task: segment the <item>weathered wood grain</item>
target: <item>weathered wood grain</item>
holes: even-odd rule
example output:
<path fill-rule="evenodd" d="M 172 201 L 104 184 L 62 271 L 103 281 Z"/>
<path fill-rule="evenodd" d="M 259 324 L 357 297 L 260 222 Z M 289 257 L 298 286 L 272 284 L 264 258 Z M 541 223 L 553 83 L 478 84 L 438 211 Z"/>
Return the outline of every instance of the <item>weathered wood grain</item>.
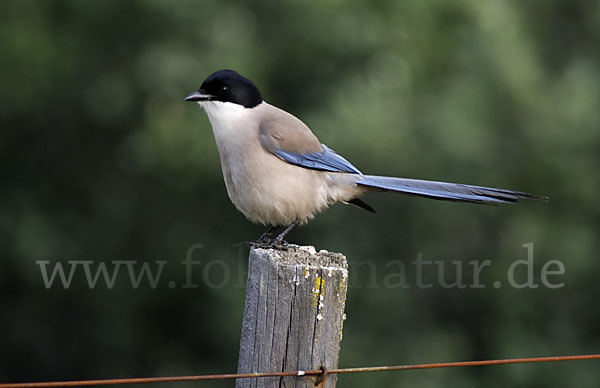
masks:
<path fill-rule="evenodd" d="M 322 251 L 317 253 L 314 248 L 291 245 L 287 251 L 257 248 L 251 249 L 243 320 L 238 369 L 240 373 L 307 370 L 319 369 L 322 365 L 329 369 L 337 368 L 344 315 L 345 300 L 348 283 L 347 259 L 341 254 Z M 237 379 L 236 388 L 257 387 L 314 387 L 316 376 L 275 378 Z M 337 376 L 331 374 L 319 387 L 335 387 Z"/>

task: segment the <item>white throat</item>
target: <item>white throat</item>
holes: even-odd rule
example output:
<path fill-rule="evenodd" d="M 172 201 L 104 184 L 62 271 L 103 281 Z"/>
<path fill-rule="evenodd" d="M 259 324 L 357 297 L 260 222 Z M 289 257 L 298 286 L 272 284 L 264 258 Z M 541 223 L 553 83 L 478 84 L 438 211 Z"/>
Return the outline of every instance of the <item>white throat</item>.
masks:
<path fill-rule="evenodd" d="M 225 132 L 234 131 L 238 128 L 243 127 L 244 122 L 252 119 L 256 111 L 257 107 L 251 108 L 246 108 L 241 105 L 229 102 L 213 101 L 203 101 L 198 103 L 205 111 L 208 117 L 216 137 L 218 132 L 227 131 Z"/>
<path fill-rule="evenodd" d="M 205 111 L 211 120 L 214 118 L 222 119 L 228 117 L 236 117 L 238 116 L 248 109 L 241 105 L 229 102 L 213 101 L 201 101 L 197 104 L 202 107 Z"/>
<path fill-rule="evenodd" d="M 257 114 L 264 102 L 253 108 L 246 108 L 241 105 L 229 102 L 213 101 L 203 101 L 198 103 L 205 111 L 210 121 L 218 148 L 221 153 L 231 147 L 235 143 L 247 137 L 255 128 L 258 123 Z"/>

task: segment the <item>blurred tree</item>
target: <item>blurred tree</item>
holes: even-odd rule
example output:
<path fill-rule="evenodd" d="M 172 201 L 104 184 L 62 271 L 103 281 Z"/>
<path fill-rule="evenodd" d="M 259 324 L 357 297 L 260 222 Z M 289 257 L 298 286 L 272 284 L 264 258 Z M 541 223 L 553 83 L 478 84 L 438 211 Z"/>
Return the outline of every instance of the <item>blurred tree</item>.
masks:
<path fill-rule="evenodd" d="M 600 4 L 581 0 L 517 1 L 325 1 L 309 3 L 294 1 L 105 1 L 101 2 L 21 0 L 4 2 L 0 20 L 0 157 L 2 161 L 0 228 L 0 381 L 19 381 L 222 372 L 235 370 L 242 309 L 246 252 L 233 244 L 256 237 L 262 228 L 248 224 L 227 200 L 210 126 L 203 114 L 182 99 L 215 69 L 233 68 L 256 81 L 266 100 L 301 117 L 321 139 L 366 172 L 504 187 L 551 195 L 551 204 L 525 203 L 515 207 L 480 207 L 382 195 L 368 198 L 378 211 L 377 217 L 338 205 L 290 235 L 292 241 L 343 252 L 349 257 L 354 286 L 350 288 L 340 364 L 347 366 L 593 352 L 600 346 L 600 315 L 596 309 L 600 215 L 600 179 L 594 169 L 600 163 L 600 41 Z M 339 385 L 360 386 L 453 385 L 553 387 L 598 385 L 598 365 L 590 362 L 547 366 L 523 366 L 341 377 Z M 67 266 L 68 259 L 101 261 L 136 260 L 136 268 L 166 259 L 161 279 L 155 290 L 145 281 L 135 290 L 127 274 L 121 273 L 110 290 L 101 279 L 92 290 L 80 271 L 69 288 L 45 287 L 37 260 Z M 443 261 L 446 280 L 455 276 L 452 261 L 492 260 L 480 279 L 485 288 L 445 289 L 439 285 L 418 289 L 414 262 L 421 252 L 425 260 Z M 512 289 L 504 282 L 510 264 L 527 256 L 522 244 L 534 242 L 536 277 L 548 259 L 562 260 L 566 269 L 563 288 Z M 404 266 L 408 288 L 390 288 L 391 276 Z M 199 262 L 189 274 L 181 263 L 188 255 Z M 425 271 L 430 280 L 438 279 L 437 267 Z M 190 275 L 199 288 L 183 288 Z M 473 275 L 464 270 L 464 281 L 470 284 Z M 189 251 L 198 242 L 204 248 Z"/>

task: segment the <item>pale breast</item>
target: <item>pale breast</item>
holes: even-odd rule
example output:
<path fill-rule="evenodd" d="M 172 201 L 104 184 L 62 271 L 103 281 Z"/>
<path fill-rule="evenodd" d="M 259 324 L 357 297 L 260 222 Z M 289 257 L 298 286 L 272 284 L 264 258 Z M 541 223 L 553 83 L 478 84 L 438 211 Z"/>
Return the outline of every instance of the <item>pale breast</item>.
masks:
<path fill-rule="evenodd" d="M 328 205 L 328 192 L 322 172 L 300 168 L 289 164 L 266 152 L 261 148 L 255 150 L 251 159 L 247 160 L 237 168 L 231 170 L 231 181 L 227 184 L 230 197 L 235 206 L 253 222 L 264 224 L 279 225 L 288 225 L 296 220 L 307 221 Z"/>

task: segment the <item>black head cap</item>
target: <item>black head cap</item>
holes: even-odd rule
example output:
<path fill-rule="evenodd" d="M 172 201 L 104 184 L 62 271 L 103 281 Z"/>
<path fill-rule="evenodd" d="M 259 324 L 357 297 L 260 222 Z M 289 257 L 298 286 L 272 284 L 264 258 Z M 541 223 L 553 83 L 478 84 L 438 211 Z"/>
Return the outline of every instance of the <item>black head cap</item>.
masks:
<path fill-rule="evenodd" d="M 214 101 L 229 102 L 241 105 L 247 108 L 251 108 L 257 106 L 263 101 L 260 92 L 253 82 L 232 70 L 219 70 L 205 79 L 199 90 L 186 97 L 186 101 Z"/>

